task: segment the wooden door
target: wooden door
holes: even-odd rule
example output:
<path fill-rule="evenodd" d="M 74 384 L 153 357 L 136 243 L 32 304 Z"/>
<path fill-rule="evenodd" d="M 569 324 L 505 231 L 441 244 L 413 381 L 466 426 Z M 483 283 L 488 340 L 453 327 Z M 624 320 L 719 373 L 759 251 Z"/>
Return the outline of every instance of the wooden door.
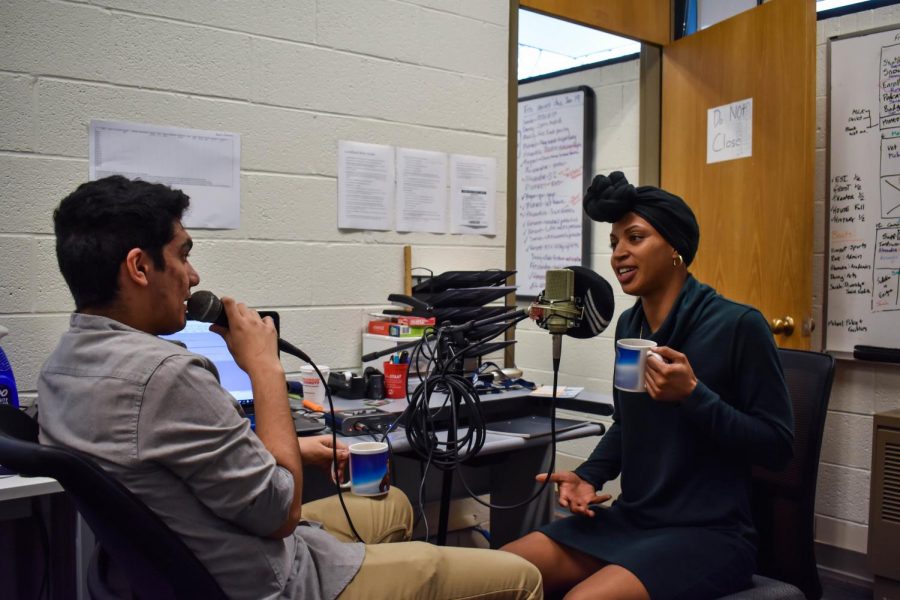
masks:
<path fill-rule="evenodd" d="M 701 238 L 699 251 L 691 270 L 699 280 L 716 288 L 723 295 L 759 308 L 770 322 L 790 315 L 795 323 L 793 335 L 775 335 L 779 346 L 809 349 L 810 339 L 803 326 L 811 316 L 815 97 L 815 13 L 813 0 L 774 0 L 663 47 L 660 186 L 683 197 L 694 209 L 700 222 Z M 707 164 L 707 110 L 752 97 L 752 157 Z"/>

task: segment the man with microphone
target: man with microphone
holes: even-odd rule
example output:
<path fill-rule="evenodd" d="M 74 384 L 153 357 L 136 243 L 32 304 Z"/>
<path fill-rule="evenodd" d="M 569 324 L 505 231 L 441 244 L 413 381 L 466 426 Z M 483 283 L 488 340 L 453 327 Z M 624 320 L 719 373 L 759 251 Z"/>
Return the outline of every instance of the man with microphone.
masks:
<path fill-rule="evenodd" d="M 114 176 L 84 184 L 63 200 L 54 213 L 57 259 L 76 304 L 69 328 L 43 366 L 38 383 L 40 440 L 43 444 L 72 448 L 87 454 L 140 499 L 180 536 L 231 598 L 306 598 L 323 600 L 369 598 L 542 598 L 541 582 L 538 570 L 522 559 L 506 552 L 461 548 L 440 548 L 421 542 L 367 545 L 351 542 L 343 532 L 347 520 L 331 498 L 302 505 L 303 466 L 331 464 L 332 451 L 323 438 L 298 440 L 293 429 L 274 324 L 243 304 L 223 298 L 228 327 L 212 326 L 223 336 L 238 365 L 251 376 L 256 416 L 256 432 L 238 413 L 230 395 L 220 386 L 213 365 L 206 359 L 158 337 L 180 330 L 185 324 L 185 302 L 200 279 L 189 258 L 193 243 L 180 221 L 190 202 L 183 192 L 161 185 Z M 391 542 L 410 538 L 413 511 L 400 490 L 394 490 L 383 500 L 347 497 L 350 511 L 359 532 L 367 542 Z"/>

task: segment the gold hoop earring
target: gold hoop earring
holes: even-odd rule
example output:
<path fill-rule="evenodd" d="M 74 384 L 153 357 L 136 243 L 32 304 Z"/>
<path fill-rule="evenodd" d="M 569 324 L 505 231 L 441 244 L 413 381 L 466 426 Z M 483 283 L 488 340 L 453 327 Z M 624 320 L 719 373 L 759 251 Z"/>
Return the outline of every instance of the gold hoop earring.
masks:
<path fill-rule="evenodd" d="M 676 268 L 680 267 L 684 262 L 682 255 L 678 254 L 676 254 L 673 258 L 673 266 Z"/>

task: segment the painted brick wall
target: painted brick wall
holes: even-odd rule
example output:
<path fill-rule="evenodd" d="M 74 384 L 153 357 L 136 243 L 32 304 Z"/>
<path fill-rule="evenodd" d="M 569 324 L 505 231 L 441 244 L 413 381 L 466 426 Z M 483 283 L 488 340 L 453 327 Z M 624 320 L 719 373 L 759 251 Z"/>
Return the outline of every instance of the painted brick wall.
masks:
<path fill-rule="evenodd" d="M 201 287 L 282 312 L 282 336 L 302 347 L 319 362 L 336 368 L 360 365 L 360 331 L 367 313 L 385 306 L 388 293 L 402 291 L 402 246 L 413 245 L 413 264 L 443 271 L 504 266 L 505 228 L 508 2 L 469 0 L 262 0 L 258 1 L 4 0 L 0 5 L 0 323 L 12 332 L 4 343 L 23 393 L 33 396 L 38 370 L 66 325 L 73 304 L 55 262 L 51 215 L 54 205 L 88 176 L 88 122 L 95 117 L 241 133 L 241 228 L 229 231 L 194 230 L 193 261 L 201 276 Z M 337 230 L 336 159 L 340 139 L 496 157 L 498 166 L 498 236 L 469 236 Z M 300 363 L 287 358 L 285 367 L 295 371 Z"/>

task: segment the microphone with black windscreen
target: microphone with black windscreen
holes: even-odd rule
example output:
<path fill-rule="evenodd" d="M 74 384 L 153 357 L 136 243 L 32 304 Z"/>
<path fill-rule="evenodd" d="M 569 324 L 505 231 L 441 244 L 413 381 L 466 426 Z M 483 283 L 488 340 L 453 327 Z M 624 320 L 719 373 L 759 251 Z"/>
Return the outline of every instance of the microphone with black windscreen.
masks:
<path fill-rule="evenodd" d="M 557 365 L 561 351 L 561 335 L 565 334 L 573 338 L 586 339 L 598 335 L 609 326 L 614 310 L 614 298 L 611 286 L 604 278 L 590 269 L 580 266 L 572 266 L 562 269 L 547 270 L 545 280 L 545 288 L 529 309 L 529 316 L 541 327 L 548 330 L 553 337 L 553 359 Z"/>
<path fill-rule="evenodd" d="M 221 301 L 216 295 L 209 291 L 199 290 L 192 293 L 187 303 L 186 315 L 188 319 L 215 324 L 227 328 L 228 324 L 227 314 Z M 309 364 L 313 362 L 303 351 L 278 337 L 278 346 L 279 350 L 296 357 Z"/>

